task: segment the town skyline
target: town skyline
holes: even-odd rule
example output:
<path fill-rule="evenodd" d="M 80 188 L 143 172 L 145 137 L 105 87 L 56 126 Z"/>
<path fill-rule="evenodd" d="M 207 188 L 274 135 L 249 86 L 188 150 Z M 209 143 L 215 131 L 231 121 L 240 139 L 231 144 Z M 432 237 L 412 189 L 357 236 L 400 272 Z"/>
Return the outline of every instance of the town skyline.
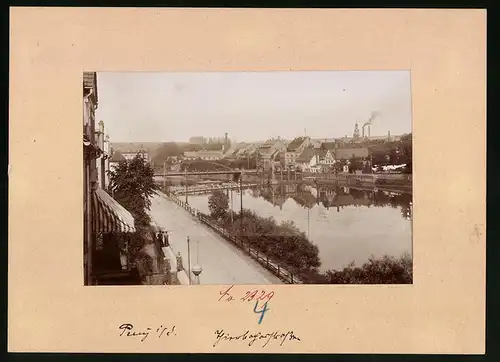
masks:
<path fill-rule="evenodd" d="M 411 111 L 410 76 L 409 71 L 308 71 L 302 72 L 149 73 L 129 73 L 106 72 L 97 74 L 99 105 L 96 111 L 97 120 L 103 120 L 111 142 L 188 142 L 190 137 L 198 136 L 211 137 L 223 137 L 226 132 L 232 142 L 258 142 L 273 138 L 289 140 L 306 135 L 314 139 L 332 139 L 352 136 L 357 121 L 360 128 L 373 112 L 378 113 L 371 126 L 371 135 L 384 136 L 389 132 L 394 135 L 412 133 Z"/>

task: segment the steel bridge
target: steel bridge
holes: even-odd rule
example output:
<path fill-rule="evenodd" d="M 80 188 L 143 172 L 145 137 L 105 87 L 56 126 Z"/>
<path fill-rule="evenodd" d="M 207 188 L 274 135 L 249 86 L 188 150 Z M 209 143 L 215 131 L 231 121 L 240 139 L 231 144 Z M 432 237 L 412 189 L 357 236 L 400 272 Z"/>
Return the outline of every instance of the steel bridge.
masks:
<path fill-rule="evenodd" d="M 155 176 L 163 176 L 164 186 L 165 190 L 167 187 L 166 181 L 168 177 L 183 176 L 185 179 L 185 203 L 188 204 L 188 176 L 205 175 L 232 175 L 235 177 L 235 181 L 239 181 L 240 200 L 241 208 L 241 215 L 243 215 L 243 195 L 242 174 L 256 174 L 258 170 L 235 170 L 225 165 L 220 164 L 215 162 L 198 160 L 188 161 L 184 163 L 186 169 L 183 171 L 172 172 L 172 171 L 167 172 L 166 165 L 164 162 L 163 168 L 163 172 L 155 173 Z M 221 171 L 188 171 L 187 167 L 192 165 L 196 165 L 197 163 L 210 164 L 218 168 L 225 169 Z"/>
<path fill-rule="evenodd" d="M 175 172 L 159 172 L 155 173 L 155 176 L 162 176 L 166 177 L 173 176 L 182 176 L 205 175 L 220 175 L 235 174 L 239 175 L 244 174 L 258 174 L 257 170 L 234 170 L 230 169 L 232 170 L 220 171 L 187 171 L 181 172 L 183 171 Z"/>

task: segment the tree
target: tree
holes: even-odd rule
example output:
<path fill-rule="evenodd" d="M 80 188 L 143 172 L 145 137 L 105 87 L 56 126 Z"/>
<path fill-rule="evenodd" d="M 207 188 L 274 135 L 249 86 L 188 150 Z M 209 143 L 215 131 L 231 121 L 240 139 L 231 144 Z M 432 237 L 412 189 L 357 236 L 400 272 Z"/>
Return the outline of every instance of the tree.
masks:
<path fill-rule="evenodd" d="M 219 190 L 215 190 L 209 198 L 208 203 L 209 208 L 212 218 L 219 220 L 223 219 L 227 214 L 229 207 L 229 198 L 226 194 Z"/>
<path fill-rule="evenodd" d="M 151 221 L 147 211 L 150 211 L 151 202 L 150 197 L 156 194 L 159 189 L 158 185 L 154 182 L 154 171 L 150 165 L 141 157 L 138 154 L 135 158 L 129 161 L 125 160 L 121 161 L 115 169 L 109 172 L 110 178 L 110 188 L 115 199 L 125 208 L 130 211 L 135 220 L 136 228 L 143 229 L 149 227 Z"/>
<path fill-rule="evenodd" d="M 336 172 L 343 172 L 343 168 L 346 163 L 346 160 L 342 159 L 334 163 L 333 167 Z"/>
<path fill-rule="evenodd" d="M 350 160 L 349 168 L 351 172 L 353 172 L 357 170 L 361 170 L 362 168 L 362 164 L 359 158 L 358 158 L 353 155 L 351 159 Z"/>
<path fill-rule="evenodd" d="M 163 165 L 163 162 L 167 160 L 169 157 L 178 156 L 182 155 L 182 151 L 180 147 L 174 142 L 168 142 L 164 143 L 156 149 L 155 155 L 153 158 L 153 162 L 157 165 Z"/>

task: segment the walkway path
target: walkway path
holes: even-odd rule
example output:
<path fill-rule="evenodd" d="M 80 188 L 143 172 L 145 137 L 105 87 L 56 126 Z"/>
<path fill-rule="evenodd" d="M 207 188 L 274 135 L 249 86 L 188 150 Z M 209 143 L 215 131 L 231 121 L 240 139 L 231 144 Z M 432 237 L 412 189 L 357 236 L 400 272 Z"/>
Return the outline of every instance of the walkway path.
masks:
<path fill-rule="evenodd" d="M 278 278 L 240 250 L 200 223 L 181 207 L 172 202 L 162 195 L 152 197 L 151 216 L 158 226 L 170 231 L 169 242 L 175 253 L 180 252 L 183 259 L 184 268 L 188 267 L 187 238 L 189 235 L 190 239 L 191 268 L 198 263 L 203 269 L 200 278 L 200 284 L 283 284 Z"/>

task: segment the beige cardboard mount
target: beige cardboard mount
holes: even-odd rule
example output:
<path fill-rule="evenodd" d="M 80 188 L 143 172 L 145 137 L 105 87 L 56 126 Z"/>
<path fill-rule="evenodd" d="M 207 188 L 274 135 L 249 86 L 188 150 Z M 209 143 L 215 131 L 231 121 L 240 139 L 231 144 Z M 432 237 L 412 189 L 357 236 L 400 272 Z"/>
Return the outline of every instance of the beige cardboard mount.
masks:
<path fill-rule="evenodd" d="M 10 351 L 140 352 L 345 353 L 485 353 L 485 137 L 486 12 L 482 10 L 460 10 L 222 9 L 32 8 L 11 8 L 10 87 L 9 260 L 9 318 L 8 343 Z M 382 69 L 411 69 L 414 151 L 414 285 L 402 286 L 278 286 L 264 322 L 258 326 L 252 304 L 218 302 L 221 286 L 177 287 L 84 287 L 82 273 L 82 96 L 81 83 L 82 71 L 164 71 L 377 70 Z M 217 329 L 234 336 L 245 331 L 267 333 L 292 331 L 301 340 L 270 344 L 222 341 L 214 347 Z M 139 330 L 176 327 L 168 337 L 144 339 L 120 337 L 118 327 L 127 322 Z M 244 295 L 248 287 L 236 286 L 233 292 Z"/>

